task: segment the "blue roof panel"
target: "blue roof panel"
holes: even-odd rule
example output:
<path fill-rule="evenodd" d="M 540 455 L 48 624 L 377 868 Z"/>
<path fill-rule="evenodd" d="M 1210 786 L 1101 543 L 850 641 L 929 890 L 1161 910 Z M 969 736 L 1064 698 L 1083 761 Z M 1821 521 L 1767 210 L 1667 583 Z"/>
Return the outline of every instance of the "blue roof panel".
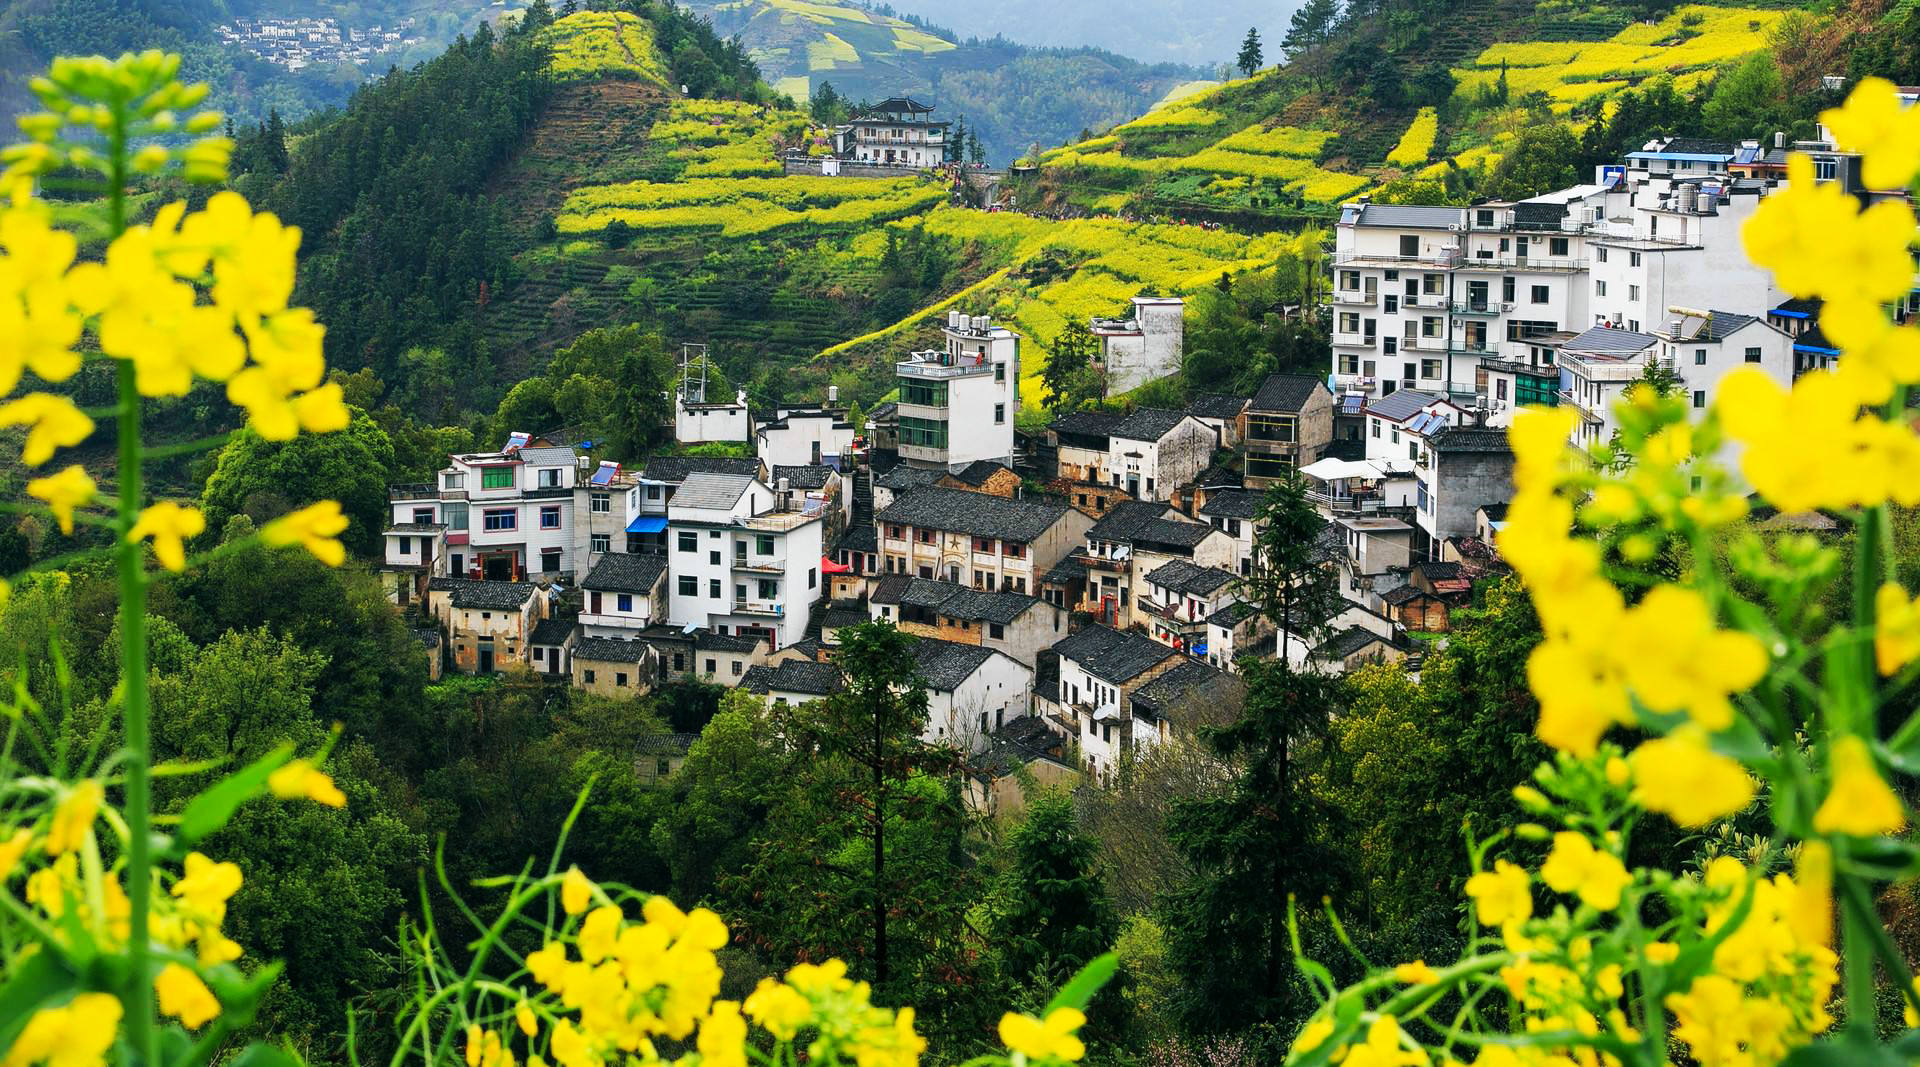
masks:
<path fill-rule="evenodd" d="M 639 516 L 632 520 L 626 528 L 627 533 L 656 533 L 663 532 L 668 524 L 665 516 Z"/>

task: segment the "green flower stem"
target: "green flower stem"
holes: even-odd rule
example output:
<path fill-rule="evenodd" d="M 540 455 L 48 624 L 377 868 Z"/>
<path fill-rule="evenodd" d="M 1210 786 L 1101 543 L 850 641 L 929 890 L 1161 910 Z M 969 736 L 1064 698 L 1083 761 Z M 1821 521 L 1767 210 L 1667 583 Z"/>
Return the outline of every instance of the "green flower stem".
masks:
<path fill-rule="evenodd" d="M 142 454 L 149 459 L 158 459 L 206 451 L 224 446 L 233 438 L 234 430 L 223 433 L 212 435 L 185 442 L 143 449 Z"/>

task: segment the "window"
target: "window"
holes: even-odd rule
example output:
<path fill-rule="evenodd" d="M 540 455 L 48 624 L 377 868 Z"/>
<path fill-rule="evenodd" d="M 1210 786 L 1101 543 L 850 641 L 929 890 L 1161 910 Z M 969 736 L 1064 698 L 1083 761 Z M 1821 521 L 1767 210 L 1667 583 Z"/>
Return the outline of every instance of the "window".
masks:
<path fill-rule="evenodd" d="M 482 489 L 509 489 L 515 487 L 514 472 L 511 467 L 491 467 L 482 469 Z"/>
<path fill-rule="evenodd" d="M 730 662 L 730 669 L 732 674 L 737 677 L 741 675 L 743 671 L 743 665 L 741 661 L 736 659 Z"/>
<path fill-rule="evenodd" d="M 1595 280 L 1595 295 L 1598 297 L 1605 297 L 1607 293 L 1606 281 L 1602 280 Z"/>
<path fill-rule="evenodd" d="M 903 529 L 900 525 L 894 524 L 889 524 L 887 531 L 887 536 L 891 539 L 904 539 Z"/>
<path fill-rule="evenodd" d="M 1640 287 L 1635 284 L 1630 284 L 1628 288 L 1628 301 L 1638 301 L 1640 298 Z"/>
<path fill-rule="evenodd" d="M 1002 553 L 1004 557 L 1017 559 L 1025 557 L 1026 549 L 1025 543 L 1007 542 L 1002 542 Z"/>
<path fill-rule="evenodd" d="M 1496 399 L 1503 401 L 1507 399 L 1508 391 L 1506 378 L 1499 378 L 1494 380 Z"/>
<path fill-rule="evenodd" d="M 445 489 L 455 490 L 464 488 L 464 473 L 448 473 L 443 476 L 443 485 Z"/>
<path fill-rule="evenodd" d="M 808 589 L 812 589 L 816 587 L 817 583 L 817 568 L 810 567 L 808 571 Z"/>
<path fill-rule="evenodd" d="M 1608 249 L 1605 247 L 1598 247 L 1595 251 L 1596 261 L 1603 263 L 1608 262 Z"/>
<path fill-rule="evenodd" d="M 1762 349 L 1758 346 L 1745 348 L 1744 355 L 1745 362 L 1750 363 L 1758 363 L 1762 361 Z"/>
<path fill-rule="evenodd" d="M 398 544 L 397 551 L 399 555 L 411 555 L 413 552 L 411 536 L 402 536 L 398 538 Z"/>
<path fill-rule="evenodd" d="M 698 542 L 697 535 L 690 531 L 680 531 L 677 535 L 678 550 L 684 552 L 698 551 Z"/>
<path fill-rule="evenodd" d="M 412 522 L 419 524 L 430 524 L 434 522 L 434 512 L 432 508 L 417 508 L 412 510 Z"/>
<path fill-rule="evenodd" d="M 561 487 L 561 470 L 557 468 L 546 468 L 538 471 L 538 485 L 543 488 L 556 488 Z"/>
<path fill-rule="evenodd" d="M 594 513 L 610 513 L 611 507 L 611 500 L 610 493 L 600 492 L 590 493 L 590 510 Z"/>
<path fill-rule="evenodd" d="M 558 573 L 561 569 L 562 550 L 558 548 L 546 548 L 541 551 L 541 569 L 543 573 Z"/>
<path fill-rule="evenodd" d="M 1706 394 L 1704 390 L 1694 390 L 1692 397 L 1693 401 L 1692 406 L 1696 409 L 1703 409 L 1706 405 Z"/>
<path fill-rule="evenodd" d="M 483 513 L 483 529 L 489 531 L 509 531 L 517 528 L 517 512 L 513 510 L 488 510 Z"/>
<path fill-rule="evenodd" d="M 1359 317 L 1357 313 L 1343 312 L 1340 316 L 1339 330 L 1344 333 L 1359 333 Z"/>
<path fill-rule="evenodd" d="M 1437 358 L 1428 358 L 1421 361 L 1421 377 L 1428 379 L 1437 379 L 1442 375 L 1441 360 Z"/>
<path fill-rule="evenodd" d="M 1005 403 L 1000 403 L 994 405 L 994 424 L 1001 425 L 1005 423 Z"/>
<path fill-rule="evenodd" d="M 1004 639 L 1004 625 L 997 623 L 989 623 L 988 627 L 989 637 L 993 639 Z"/>
<path fill-rule="evenodd" d="M 1707 362 L 1707 350 L 1703 348 L 1694 350 L 1694 365 L 1699 366 L 1704 366 Z"/>
<path fill-rule="evenodd" d="M 1516 279 L 1510 275 L 1502 278 L 1502 300 L 1509 303 L 1514 302 L 1516 298 Z"/>
<path fill-rule="evenodd" d="M 593 684 L 595 681 L 595 671 L 591 669 L 585 669 L 583 672 L 583 681 L 587 684 Z"/>
<path fill-rule="evenodd" d="M 709 561 L 711 566 L 717 566 L 721 564 L 721 553 L 717 550 L 709 551 Z"/>
<path fill-rule="evenodd" d="M 558 505 L 541 506 L 540 513 L 540 529 L 559 529 L 561 525 L 561 509 Z"/>
<path fill-rule="evenodd" d="M 1358 374 L 1358 361 L 1357 357 L 1345 354 L 1337 355 L 1338 373 L 1350 375 Z"/>
<path fill-rule="evenodd" d="M 713 658 L 708 658 L 705 662 L 705 670 L 707 674 L 712 675 L 717 673 L 717 661 Z"/>
<path fill-rule="evenodd" d="M 1360 273 L 1356 270 L 1341 270 L 1340 275 L 1340 286 L 1341 290 L 1354 291 L 1360 289 Z"/>
<path fill-rule="evenodd" d="M 464 501 L 445 502 L 443 506 L 443 517 L 450 531 L 468 531 L 469 515 L 469 505 Z"/>
<path fill-rule="evenodd" d="M 597 553 L 605 553 L 611 551 L 611 538 L 609 534 L 592 534 L 590 538 L 590 550 Z"/>
<path fill-rule="evenodd" d="M 649 484 L 646 488 L 646 499 L 651 501 L 661 499 L 661 486 L 656 484 Z"/>
<path fill-rule="evenodd" d="M 1634 319 L 1627 319 L 1627 329 L 1632 332 L 1640 332 L 1641 329 L 1640 320 Z"/>
<path fill-rule="evenodd" d="M 624 672 L 616 672 L 615 677 L 615 683 L 616 687 L 627 687 L 627 674 Z"/>
<path fill-rule="evenodd" d="M 679 652 L 674 652 L 672 662 L 672 669 L 677 672 L 685 671 L 685 659 L 683 653 Z"/>
<path fill-rule="evenodd" d="M 1569 253 L 1569 239 L 1564 237 L 1549 238 L 1549 254 L 1554 257 L 1566 257 Z"/>
<path fill-rule="evenodd" d="M 980 553 L 991 554 L 995 548 L 995 539 L 982 537 L 973 537 L 973 551 Z"/>
<path fill-rule="evenodd" d="M 1533 285 L 1530 289 L 1531 302 L 1535 304 L 1544 304 L 1549 302 L 1549 287 L 1544 285 Z"/>
<path fill-rule="evenodd" d="M 1633 250 L 1630 254 L 1629 266 L 1634 267 L 1639 267 L 1642 263 L 1642 256 L 1640 252 Z M 1657 233 L 1658 219 L 1656 218 L 1652 220 L 1653 228 L 1653 232 Z"/>
<path fill-rule="evenodd" d="M 713 599 L 720 599 L 723 597 L 721 581 L 717 579 L 709 579 L 709 597 Z"/>
<path fill-rule="evenodd" d="M 633 609 L 633 598 L 631 594 L 625 593 L 621 593 L 616 595 L 616 602 L 617 610 L 621 612 L 631 612 Z"/>
<path fill-rule="evenodd" d="M 1381 436 L 1381 421 L 1377 420 L 1371 420 L 1371 436 L 1377 439 Z"/>
<path fill-rule="evenodd" d="M 1815 175 L 1816 181 L 1830 181 L 1835 179 L 1837 175 L 1837 161 L 1833 159 L 1820 159 L 1815 161 Z"/>
<path fill-rule="evenodd" d="M 1403 258 L 1417 258 L 1419 254 L 1419 239 L 1417 235 L 1401 235 L 1399 239 L 1399 255 Z"/>
<path fill-rule="evenodd" d="M 1004 363 L 995 363 L 995 382 L 1005 382 L 1005 372 L 1006 368 Z"/>

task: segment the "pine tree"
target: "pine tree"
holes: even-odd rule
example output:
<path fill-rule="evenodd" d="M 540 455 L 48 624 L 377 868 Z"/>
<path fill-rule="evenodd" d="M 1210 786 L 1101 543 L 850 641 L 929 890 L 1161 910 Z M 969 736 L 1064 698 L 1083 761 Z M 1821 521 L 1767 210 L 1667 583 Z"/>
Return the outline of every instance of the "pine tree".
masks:
<path fill-rule="evenodd" d="M 1261 41 L 1256 28 L 1249 27 L 1237 57 L 1236 64 L 1243 76 L 1250 76 L 1263 65 L 1263 50 Z"/>
<path fill-rule="evenodd" d="M 960 162 L 964 151 L 968 130 L 965 124 L 964 114 L 956 120 L 945 141 L 943 153 L 945 162 Z"/>
<path fill-rule="evenodd" d="M 1338 0 L 1307 0 L 1292 16 L 1288 33 L 1283 42 L 1283 48 L 1291 56 L 1328 43 L 1338 15 Z"/>
<path fill-rule="evenodd" d="M 993 922 L 991 942 L 1000 946 L 1005 971 L 1014 981 L 1034 983 L 1043 1000 L 1095 957 L 1109 950 L 1118 934 L 1118 921 L 1102 881 L 1093 868 L 1097 842 L 1077 828 L 1070 794 L 1055 791 L 1042 794 L 1029 803 L 1025 820 L 1011 834 L 1013 861 L 1003 876 L 1001 890 L 1004 903 Z"/>
<path fill-rule="evenodd" d="M 1307 497 L 1305 482 L 1296 471 L 1270 487 L 1257 510 L 1251 573 L 1242 582 L 1246 595 L 1280 631 L 1280 662 L 1287 663 L 1290 645 L 1304 641 L 1310 650 L 1340 606 L 1341 598 L 1326 551 L 1319 538 L 1328 523 Z"/>
<path fill-rule="evenodd" d="M 277 108 L 271 109 L 264 130 L 262 153 L 264 163 L 276 174 L 285 174 L 290 164 L 290 159 L 287 146 L 285 124 Z"/>
<path fill-rule="evenodd" d="M 968 130 L 967 154 L 969 162 L 976 165 L 984 164 L 986 160 L 986 154 L 982 143 L 978 136 L 977 128 Z"/>

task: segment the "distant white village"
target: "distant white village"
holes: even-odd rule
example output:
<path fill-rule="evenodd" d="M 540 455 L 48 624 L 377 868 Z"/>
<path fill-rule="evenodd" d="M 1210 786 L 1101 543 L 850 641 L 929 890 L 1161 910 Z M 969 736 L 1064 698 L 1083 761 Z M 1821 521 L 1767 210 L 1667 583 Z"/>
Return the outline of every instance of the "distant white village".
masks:
<path fill-rule="evenodd" d="M 1331 352 L 1325 374 L 1274 374 L 1249 396 L 1194 395 L 1184 409 L 1085 410 L 1062 414 L 1040 433 L 1017 430 L 1024 337 L 987 315 L 948 311 L 935 348 L 897 353 L 894 396 L 855 422 L 832 388 L 816 402 L 760 410 L 685 377 L 673 398 L 678 445 L 735 444 L 739 458 L 668 453 L 631 466 L 559 431 L 516 433 L 495 452 L 454 455 L 432 484 L 392 486 L 384 571 L 392 599 L 421 613 L 438 668 L 479 674 L 522 668 L 581 689 L 620 695 L 688 679 L 747 689 L 771 705 L 822 699 L 841 684 L 831 657 L 842 627 L 884 619 L 917 636 L 916 664 L 931 696 L 926 736 L 970 753 L 979 804 L 996 805 L 1022 780 L 1110 774 L 1133 752 L 1191 728 L 1190 709 L 1226 703 L 1245 657 L 1283 657 L 1304 669 L 1339 672 L 1380 660 L 1418 664 L 1480 579 L 1506 572 L 1495 544 L 1514 485 L 1505 427 L 1523 405 L 1562 405 L 1578 412 L 1573 444 L 1604 442 L 1616 431 L 1611 404 L 1650 372 L 1671 382 L 1690 409 L 1704 414 L 1729 370 L 1755 366 L 1782 383 L 1830 368 L 1837 356 L 1808 301 L 1789 299 L 1742 254 L 1739 230 L 1761 199 L 1781 187 L 1789 149 L 1813 155 L 1817 177 L 1865 198 L 1906 195 L 1863 188 L 1856 161 L 1825 142 L 1721 144 L 1677 138 L 1652 142 L 1582 185 L 1521 201 L 1434 208 L 1355 201 L 1342 207 L 1330 269 Z M 1318 548 L 1345 601 L 1330 626 L 1311 635 L 1280 632 L 1253 601 L 1265 489 L 1298 473 L 1327 523 Z M 1090 320 L 1109 398 L 1180 371 L 1185 351 L 1181 299 L 1143 293 L 1123 316 Z M 1920 285 L 1895 310 L 1920 315 Z"/>
<path fill-rule="evenodd" d="M 366 65 L 380 56 L 423 43 L 425 38 L 414 33 L 415 20 L 409 16 L 393 26 L 343 27 L 332 18 L 238 18 L 215 29 L 223 43 L 244 48 L 258 58 L 291 71 L 343 63 Z"/>

